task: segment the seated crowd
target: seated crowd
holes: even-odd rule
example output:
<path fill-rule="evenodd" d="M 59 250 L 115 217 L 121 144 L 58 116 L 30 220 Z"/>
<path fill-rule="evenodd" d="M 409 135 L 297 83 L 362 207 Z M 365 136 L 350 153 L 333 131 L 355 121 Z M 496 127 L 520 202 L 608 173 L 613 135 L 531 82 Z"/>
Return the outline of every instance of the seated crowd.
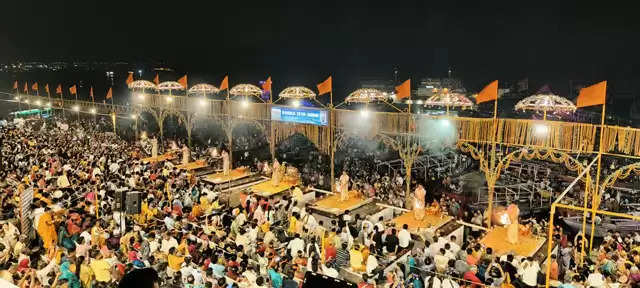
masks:
<path fill-rule="evenodd" d="M 20 287 L 155 287 L 180 287 L 199 288 L 220 287 L 281 288 L 302 287 L 308 271 L 340 279 L 358 278 L 358 287 L 461 287 L 500 286 L 533 287 L 545 283 L 541 265 L 536 259 L 494 254 L 491 248 L 478 243 L 482 232 L 474 228 L 465 239 L 441 235 L 430 229 L 412 236 L 407 226 L 391 228 L 383 219 L 348 213 L 329 223 L 317 220 L 306 208 L 303 199 L 297 194 L 276 201 L 245 194 L 237 207 L 230 207 L 228 199 L 211 186 L 166 162 L 142 163 L 144 148 L 138 143 L 127 143 L 109 131 L 106 121 L 67 122 L 62 118 L 53 117 L 46 120 L 36 119 L 0 128 L 0 164 L 2 223 L 0 240 L 0 286 L 11 283 Z M 618 287 L 640 283 L 640 236 L 633 237 L 611 234 L 593 255 L 586 255 L 585 271 L 578 269 L 581 245 L 567 241 L 567 236 L 559 231 L 555 238 L 561 246 L 557 255 L 553 256 L 551 277 L 564 287 Z M 443 197 L 437 205 L 442 212 L 482 224 L 480 213 L 465 213 L 457 200 Z M 123 191 L 142 191 L 141 213 L 128 214 L 117 208 L 123 205 L 119 197 Z"/>

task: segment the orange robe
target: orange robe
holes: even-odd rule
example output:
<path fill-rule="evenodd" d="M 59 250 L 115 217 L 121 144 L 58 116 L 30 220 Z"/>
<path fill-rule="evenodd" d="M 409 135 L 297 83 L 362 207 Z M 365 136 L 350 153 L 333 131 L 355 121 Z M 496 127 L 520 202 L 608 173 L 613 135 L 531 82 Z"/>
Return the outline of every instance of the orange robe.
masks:
<path fill-rule="evenodd" d="M 51 212 L 45 212 L 40 216 L 37 227 L 38 236 L 39 235 L 43 241 L 45 249 L 50 250 L 54 248 L 57 244 L 58 239 L 57 238 L 57 233 Z"/>

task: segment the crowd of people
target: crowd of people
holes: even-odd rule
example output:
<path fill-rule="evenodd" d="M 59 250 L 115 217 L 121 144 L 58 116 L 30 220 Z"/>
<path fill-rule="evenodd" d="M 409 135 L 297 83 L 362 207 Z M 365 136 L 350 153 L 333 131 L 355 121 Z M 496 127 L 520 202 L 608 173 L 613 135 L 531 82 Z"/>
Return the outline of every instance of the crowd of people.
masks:
<path fill-rule="evenodd" d="M 13 122 L 0 128 L 0 165 L 2 220 L 0 240 L 0 286 L 13 284 L 19 287 L 155 287 L 208 288 L 212 287 L 287 288 L 302 286 L 308 271 L 340 279 L 353 279 L 348 275 L 356 275 L 358 287 L 503 287 L 534 287 L 544 283 L 543 269 L 537 259 L 507 255 L 498 256 L 478 241 L 484 233 L 479 229 L 470 229 L 464 239 L 441 235 L 431 228 L 413 235 L 407 226 L 392 227 L 382 219 L 348 212 L 330 223 L 324 223 L 306 210 L 304 200 L 295 195 L 276 200 L 246 194 L 238 207 L 230 207 L 215 188 L 166 162 L 144 162 L 139 159 L 148 156 L 140 143 L 126 142 L 113 133 L 108 121 L 70 121 L 56 116 L 46 119 L 39 118 Z M 567 235 L 558 230 L 556 240 L 561 246 L 557 255 L 553 255 L 551 278 L 561 287 L 620 287 L 640 283 L 640 236 L 624 236 L 611 233 L 599 247 L 581 261 L 581 239 L 567 241 Z M 399 200 L 389 195 L 390 203 L 405 207 L 404 178 L 362 173 L 348 169 L 356 180 L 357 186 L 373 195 L 389 194 L 383 191 L 397 191 Z M 482 226 L 482 213 L 467 211 L 455 198 L 443 197 L 434 201 L 441 213 L 455 216 Z M 122 192 L 142 192 L 140 212 L 130 213 L 123 210 Z M 304 174 L 313 175 L 315 163 L 300 167 Z M 351 167 L 360 165 L 349 160 Z"/>

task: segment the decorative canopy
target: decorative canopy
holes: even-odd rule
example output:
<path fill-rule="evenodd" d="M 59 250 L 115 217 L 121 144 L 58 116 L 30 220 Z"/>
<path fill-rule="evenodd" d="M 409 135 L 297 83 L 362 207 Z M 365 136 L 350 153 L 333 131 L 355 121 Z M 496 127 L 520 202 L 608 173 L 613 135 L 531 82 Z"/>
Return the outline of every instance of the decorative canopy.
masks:
<path fill-rule="evenodd" d="M 519 101 L 515 106 L 515 110 L 531 110 L 549 112 L 573 112 L 576 110 L 576 106 L 569 100 L 565 98 L 552 94 L 535 94 Z"/>
<path fill-rule="evenodd" d="M 279 97 L 283 98 L 298 99 L 311 98 L 315 98 L 316 94 L 311 90 L 308 88 L 301 86 L 291 86 L 293 87 L 288 87 L 284 89 L 284 90 L 280 92 Z"/>
<path fill-rule="evenodd" d="M 168 81 L 160 83 L 158 86 L 157 86 L 159 90 L 185 90 L 185 87 L 180 84 L 180 83 L 173 81 Z"/>
<path fill-rule="evenodd" d="M 201 84 L 197 84 L 188 89 L 188 94 L 191 95 L 212 94 L 218 93 L 219 89 L 214 86 L 210 84 L 203 83 Z"/>
<path fill-rule="evenodd" d="M 229 92 L 231 95 L 238 96 L 259 96 L 262 94 L 262 90 L 258 87 L 256 85 L 250 84 L 238 84 L 231 88 Z"/>
<path fill-rule="evenodd" d="M 449 108 L 450 107 L 461 107 L 464 109 L 473 107 L 473 102 L 465 96 L 463 94 L 449 91 L 447 88 L 441 89 L 443 90 L 434 89 L 434 95 L 428 98 L 424 103 L 425 106 L 440 106 Z"/>
<path fill-rule="evenodd" d="M 347 102 L 363 103 L 367 103 L 381 101 L 385 101 L 388 97 L 386 93 L 376 89 L 368 88 L 361 88 L 363 89 L 358 89 L 348 95 L 345 100 Z"/>
<path fill-rule="evenodd" d="M 128 85 L 129 89 L 150 89 L 157 90 L 158 88 L 154 83 L 146 80 L 137 80 L 132 82 Z"/>

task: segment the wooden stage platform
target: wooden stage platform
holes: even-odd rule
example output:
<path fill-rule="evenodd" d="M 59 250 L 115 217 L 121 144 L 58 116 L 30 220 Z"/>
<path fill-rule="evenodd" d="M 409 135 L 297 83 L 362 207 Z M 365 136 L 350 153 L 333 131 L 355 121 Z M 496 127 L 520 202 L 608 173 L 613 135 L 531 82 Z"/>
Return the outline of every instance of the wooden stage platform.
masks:
<path fill-rule="evenodd" d="M 418 229 L 431 227 L 435 230 L 439 229 L 453 219 L 451 216 L 443 215 L 442 217 L 439 215 L 425 215 L 422 220 L 416 220 L 413 211 L 409 211 L 391 220 L 395 225 L 400 230 L 405 223 L 409 226 L 409 230 L 413 233 L 417 232 Z"/>
<path fill-rule="evenodd" d="M 294 187 L 295 185 L 289 182 L 281 181 L 278 186 L 273 186 L 270 178 L 269 180 L 252 186 L 251 185 L 250 189 L 254 194 L 263 197 L 271 197 L 287 191 Z"/>
<path fill-rule="evenodd" d="M 208 167 L 208 166 L 205 160 L 199 160 L 191 162 L 190 162 L 186 164 L 181 164 L 176 166 L 177 169 L 186 170 L 194 170 L 202 168 Z"/>
<path fill-rule="evenodd" d="M 168 161 L 176 159 L 176 154 L 173 152 L 167 152 L 167 153 L 154 157 L 150 157 L 141 159 L 141 162 L 145 164 L 148 163 L 153 163 L 157 162 Z"/>
<path fill-rule="evenodd" d="M 226 182 L 234 181 L 250 176 L 250 170 L 246 167 L 240 167 L 230 171 L 228 175 L 224 175 L 223 172 L 206 175 L 201 178 L 201 180 L 217 185 L 219 184 L 223 184 Z"/>
<path fill-rule="evenodd" d="M 519 235 L 517 244 L 512 244 L 507 241 L 507 228 L 496 226 L 487 232 L 487 234 L 479 241 L 487 247 L 491 247 L 494 254 L 499 256 L 511 253 L 515 255 L 526 257 L 533 257 L 543 246 L 546 242 L 546 239 L 541 237 Z"/>
<path fill-rule="evenodd" d="M 340 201 L 340 194 L 334 194 L 313 203 L 310 208 L 322 212 L 327 213 L 331 215 L 336 217 L 344 214 L 346 210 L 352 211 L 374 201 L 370 198 L 365 198 L 361 196 L 355 191 L 351 191 L 349 197 L 346 201 Z"/>

